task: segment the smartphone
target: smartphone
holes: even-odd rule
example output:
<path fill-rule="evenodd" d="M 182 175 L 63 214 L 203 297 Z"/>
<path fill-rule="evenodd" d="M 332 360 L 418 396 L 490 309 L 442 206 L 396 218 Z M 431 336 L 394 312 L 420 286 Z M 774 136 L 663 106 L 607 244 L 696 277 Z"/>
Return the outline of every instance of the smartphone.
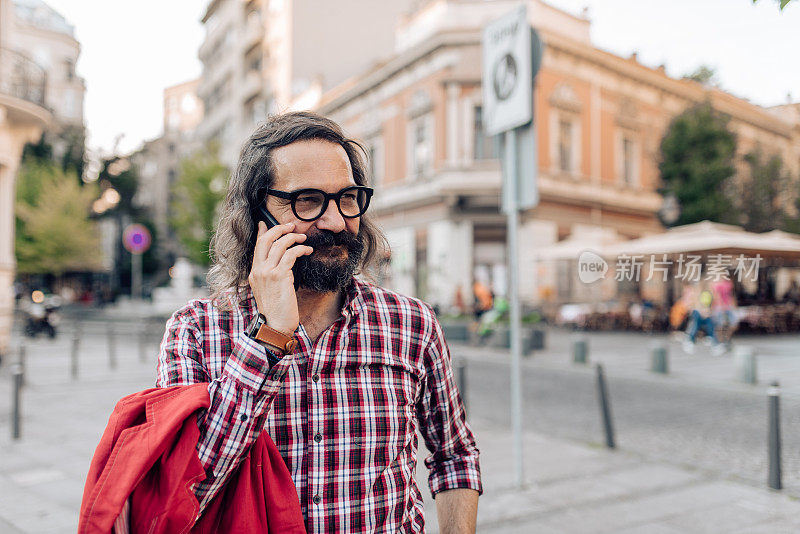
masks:
<path fill-rule="evenodd" d="M 275 226 L 279 225 L 279 223 L 269 212 L 264 205 L 259 205 L 257 208 L 257 214 L 256 212 L 257 219 L 262 220 L 266 223 L 267 228 L 269 229 Z"/>

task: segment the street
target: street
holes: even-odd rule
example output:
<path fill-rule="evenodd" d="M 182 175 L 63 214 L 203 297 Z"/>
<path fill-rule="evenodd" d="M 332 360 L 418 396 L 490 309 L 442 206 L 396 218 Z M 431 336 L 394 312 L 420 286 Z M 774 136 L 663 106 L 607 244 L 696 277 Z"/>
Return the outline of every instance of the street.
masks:
<path fill-rule="evenodd" d="M 704 388 L 678 383 L 645 381 L 609 376 L 608 382 L 618 447 L 641 455 L 646 458 L 715 472 L 726 477 L 741 478 L 757 485 L 765 485 L 767 473 L 767 398 L 761 395 Z M 558 369 L 527 366 L 523 375 L 524 401 L 523 416 L 525 430 L 601 445 L 604 441 L 594 374 L 591 369 L 572 368 Z M 478 426 L 495 426 L 506 429 L 510 426 L 509 411 L 508 367 L 505 362 L 469 360 L 469 399 L 470 419 Z M 787 491 L 800 496 L 800 402 L 784 399 L 782 405 L 783 457 L 783 480 Z"/>

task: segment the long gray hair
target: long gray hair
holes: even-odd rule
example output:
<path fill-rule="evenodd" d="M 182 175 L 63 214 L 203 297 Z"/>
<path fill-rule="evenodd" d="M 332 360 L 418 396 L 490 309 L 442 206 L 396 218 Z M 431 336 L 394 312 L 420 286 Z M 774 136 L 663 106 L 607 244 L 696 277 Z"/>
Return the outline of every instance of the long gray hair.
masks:
<path fill-rule="evenodd" d="M 232 308 L 234 295 L 239 302 L 243 301 L 253 260 L 253 255 L 257 234 L 257 221 L 253 215 L 254 208 L 265 199 L 266 191 L 275 181 L 273 162 L 271 158 L 272 150 L 301 140 L 324 140 L 341 145 L 349 158 L 354 180 L 357 185 L 368 185 L 368 177 L 364 158 L 366 154 L 363 146 L 353 139 L 347 138 L 338 124 L 327 118 L 311 112 L 291 112 L 268 117 L 265 122 L 261 123 L 243 146 L 236 169 L 231 177 L 226 197 L 220 211 L 220 219 L 210 244 L 212 264 L 207 277 L 211 292 L 211 300 L 221 309 L 228 310 Z M 359 267 L 360 274 L 377 267 L 389 250 L 385 236 L 366 214 L 360 219 L 360 232 L 366 245 Z"/>

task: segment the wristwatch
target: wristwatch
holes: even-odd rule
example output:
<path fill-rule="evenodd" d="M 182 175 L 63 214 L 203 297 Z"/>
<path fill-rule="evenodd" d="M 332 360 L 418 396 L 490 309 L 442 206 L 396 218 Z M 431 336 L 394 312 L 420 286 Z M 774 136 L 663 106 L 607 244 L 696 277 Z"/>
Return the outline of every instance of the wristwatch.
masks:
<path fill-rule="evenodd" d="M 272 349 L 284 355 L 290 352 L 295 348 L 297 341 L 293 339 L 292 334 L 287 334 L 272 328 L 267 325 L 265 316 L 258 312 L 246 329 L 246 333 L 249 337 L 262 344 L 267 345 Z"/>

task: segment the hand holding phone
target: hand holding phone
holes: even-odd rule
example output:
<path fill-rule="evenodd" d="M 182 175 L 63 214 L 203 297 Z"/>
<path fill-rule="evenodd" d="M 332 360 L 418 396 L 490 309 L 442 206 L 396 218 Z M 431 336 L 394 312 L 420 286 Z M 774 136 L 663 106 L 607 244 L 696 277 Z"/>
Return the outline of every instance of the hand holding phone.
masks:
<path fill-rule="evenodd" d="M 295 227 L 294 223 L 279 224 L 262 205 L 258 212 L 273 220 L 258 222 L 258 233 L 254 250 L 252 267 L 248 280 L 257 304 L 258 311 L 264 315 L 268 326 L 285 333 L 295 332 L 299 324 L 299 313 L 292 269 L 298 257 L 314 252 L 312 248 L 301 244 L 306 238 L 306 234 L 292 233 Z M 267 224 L 273 224 L 270 229 Z"/>

